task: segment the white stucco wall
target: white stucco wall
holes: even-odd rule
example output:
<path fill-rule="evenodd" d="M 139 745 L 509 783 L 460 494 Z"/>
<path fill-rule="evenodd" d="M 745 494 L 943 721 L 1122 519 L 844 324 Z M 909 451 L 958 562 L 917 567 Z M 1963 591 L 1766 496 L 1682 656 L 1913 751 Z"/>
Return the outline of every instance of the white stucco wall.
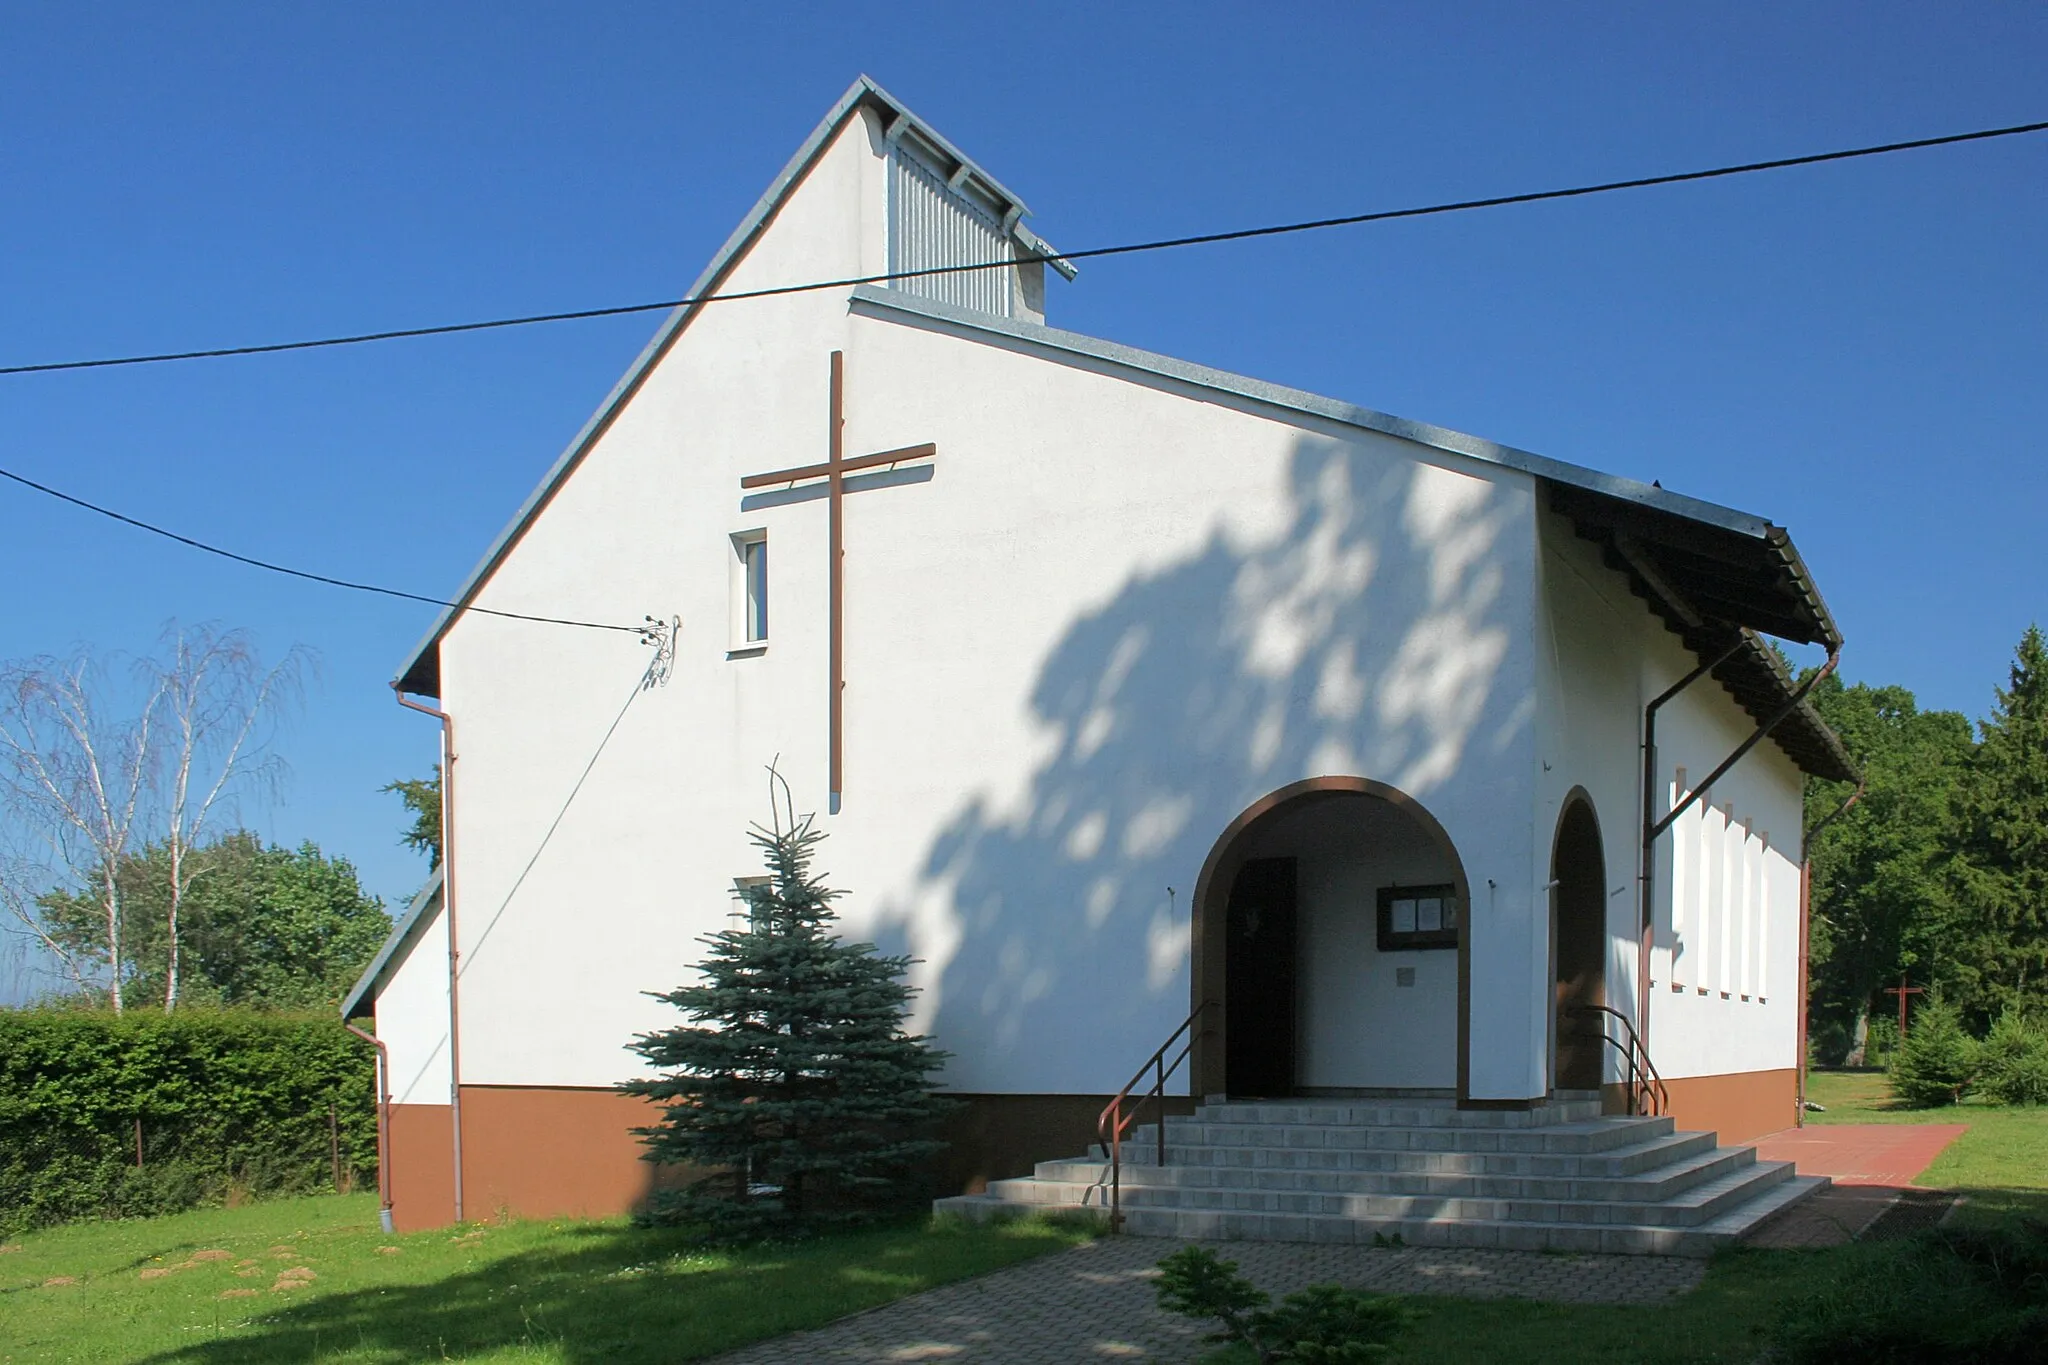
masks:
<path fill-rule="evenodd" d="M 450 1060 L 448 1048 L 447 945 L 445 923 L 438 908 L 429 913 L 384 976 L 375 999 L 375 1033 L 385 1045 L 389 1060 L 391 1097 L 395 1104 L 449 1104 L 451 1099 Z"/>
<path fill-rule="evenodd" d="M 1666 1077 L 1784 1069 L 1797 1065 L 1799 842 L 1803 815 L 1801 774 L 1781 749 L 1766 740 L 1714 785 L 1711 813 L 1694 807 L 1658 843 L 1659 892 L 1652 964 L 1651 1010 L 1654 1057 Z M 1690 689 L 1659 713 L 1660 814 L 1670 808 L 1678 768 L 1688 772 L 1686 791 L 1747 737 L 1754 725 L 1720 689 Z M 1670 642 L 1652 653 L 1648 674 L 1658 690 L 1678 679 L 1693 662 Z M 1672 897 L 1674 871 L 1680 895 L 1675 936 Z M 1733 806 L 1732 832 L 1725 813 Z"/>
<path fill-rule="evenodd" d="M 1803 776 L 1781 749 L 1766 740 L 1716 785 L 1714 814 L 1687 813 L 1658 843 L 1651 1004 L 1652 1059 L 1666 1078 L 1791 1067 L 1797 1049 L 1798 850 Z M 1562 516 L 1542 513 L 1542 588 L 1539 735 L 1544 756 L 1537 813 L 1539 875 L 1548 880 L 1552 840 L 1565 801 L 1575 786 L 1586 789 L 1601 824 L 1608 891 L 1607 1003 L 1635 1018 L 1637 1007 L 1641 802 L 1641 719 L 1644 705 L 1698 663 Z M 1658 713 L 1660 815 L 1670 807 L 1677 768 L 1703 776 L 1752 732 L 1756 722 L 1710 677 L 1693 684 Z M 1707 980 L 1698 934 L 1703 921 L 1718 935 L 1704 947 L 1717 973 L 1725 950 L 1735 984 L 1724 1001 L 1720 976 Z M 1672 895 L 1674 859 L 1681 893 L 1677 978 L 1687 990 L 1674 994 Z M 1698 878 L 1708 851 L 1736 868 L 1728 885 Z M 1720 837 L 1727 802 L 1735 802 L 1737 838 Z M 1621 1079 L 1617 1057 L 1608 1054 L 1607 1079 Z M 1747 819 L 1753 830 L 1745 851 L 1741 825 Z"/>
<path fill-rule="evenodd" d="M 945 1080 L 960 1091 L 1093 1093 L 1113 1089 L 1189 1010 L 1188 900 L 1204 856 L 1229 821 L 1259 797 L 1302 777 L 1341 773 L 1380 779 L 1422 801 L 1455 841 L 1472 885 L 1473 1094 L 1518 1099 L 1540 1089 L 1544 1051 L 1525 1034 L 1544 1014 L 1547 985 L 1528 964 L 1548 938 L 1535 835 L 1535 485 L 1526 476 L 1384 437 L 911 321 L 849 311 L 844 297 L 815 295 L 714 307 L 690 327 L 484 589 L 482 606 L 624 621 L 677 614 L 685 624 L 668 684 L 636 691 L 648 653 L 630 638 L 468 616 L 442 644 L 443 699 L 458 721 L 453 810 L 463 957 L 465 1083 L 605 1086 L 639 1069 L 624 1043 L 675 1016 L 641 993 L 681 982 L 728 908 L 731 878 L 758 870 L 744 830 L 768 811 L 764 765 L 777 756 L 802 811 L 825 809 L 825 508 L 820 500 L 742 502 L 741 475 L 824 458 L 827 352 L 846 351 L 848 453 L 937 441 L 931 477 L 849 495 L 846 506 L 846 796 L 823 856 L 851 929 L 918 956 L 919 1022 L 956 1055 Z M 857 124 L 824 157 L 731 281 L 733 288 L 877 268 L 880 179 L 869 128 Z M 769 648 L 731 659 L 730 535 L 766 529 L 773 575 Z"/>

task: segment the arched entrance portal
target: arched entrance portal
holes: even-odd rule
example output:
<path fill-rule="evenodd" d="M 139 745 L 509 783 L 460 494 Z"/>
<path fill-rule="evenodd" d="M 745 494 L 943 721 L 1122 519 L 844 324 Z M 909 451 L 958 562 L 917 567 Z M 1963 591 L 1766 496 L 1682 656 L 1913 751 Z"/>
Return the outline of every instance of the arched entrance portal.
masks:
<path fill-rule="evenodd" d="M 1240 815 L 1218 840 L 1203 868 L 1193 903 L 1195 1002 L 1215 1001 L 1198 1036 L 1194 1060 L 1196 1093 L 1241 1096 L 1396 1093 L 1463 1094 L 1466 1050 L 1466 879 L 1456 851 L 1439 824 L 1405 793 L 1365 779 L 1331 776 L 1299 783 L 1268 796 Z"/>
<path fill-rule="evenodd" d="M 1552 914 L 1556 1017 L 1553 1024 L 1553 1089 L 1597 1090 L 1603 1082 L 1603 1032 L 1598 1021 L 1578 1017 L 1572 1012 L 1580 1006 L 1605 1004 L 1605 968 L 1607 955 L 1606 882 L 1601 834 L 1591 801 L 1577 789 L 1567 800 L 1555 836 L 1552 864 Z"/>

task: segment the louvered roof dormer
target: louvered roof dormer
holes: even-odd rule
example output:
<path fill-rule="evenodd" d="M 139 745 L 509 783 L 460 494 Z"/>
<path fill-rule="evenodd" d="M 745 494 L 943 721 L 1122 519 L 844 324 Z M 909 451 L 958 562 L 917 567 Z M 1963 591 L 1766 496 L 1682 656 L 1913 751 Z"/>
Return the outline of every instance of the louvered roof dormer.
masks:
<path fill-rule="evenodd" d="M 884 110 L 887 148 L 888 272 L 934 271 L 890 282 L 890 287 L 911 295 L 1005 318 L 1044 319 L 1044 266 L 1048 263 L 1070 280 L 1077 270 L 1022 224 L 1029 211 L 1022 201 L 899 104 Z M 962 270 L 951 267 L 984 266 L 991 262 L 1012 262 L 1004 267 Z"/>

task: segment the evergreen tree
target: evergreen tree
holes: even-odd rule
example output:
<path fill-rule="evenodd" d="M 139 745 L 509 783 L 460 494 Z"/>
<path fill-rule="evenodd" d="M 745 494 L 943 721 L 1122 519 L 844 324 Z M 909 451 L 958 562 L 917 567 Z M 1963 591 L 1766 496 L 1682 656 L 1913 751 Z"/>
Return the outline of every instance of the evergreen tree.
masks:
<path fill-rule="evenodd" d="M 684 1012 L 692 1023 L 638 1037 L 632 1048 L 665 1075 L 626 1083 L 621 1089 L 664 1105 L 661 1122 L 638 1131 L 650 1161 L 714 1171 L 683 1190 L 658 1193 L 645 1216 L 651 1221 L 701 1225 L 717 1236 L 733 1239 L 797 1233 L 865 1218 L 920 1196 L 919 1171 L 944 1145 L 926 1135 L 946 1104 L 932 1095 L 929 1077 L 947 1057 L 903 1029 L 910 989 L 901 979 L 912 959 L 879 955 L 872 944 L 843 942 L 833 930 L 835 892 L 811 868 L 823 832 L 792 814 L 751 835 L 766 857 L 768 880 L 745 891 L 751 922 L 704 938 L 711 955 L 699 966 L 703 982 L 656 995 Z"/>
<path fill-rule="evenodd" d="M 1928 1108 L 1958 1103 L 1975 1079 L 1980 1061 L 1980 1045 L 1964 1030 L 1958 1010 L 1937 991 L 1915 1014 L 1890 1068 L 1889 1084 L 1896 1098 L 1909 1108 Z"/>
<path fill-rule="evenodd" d="M 1831 675 L 1814 688 L 1812 703 L 1862 766 L 1866 784 L 1863 797 L 1848 815 L 1828 825 L 1808 851 L 1812 866 L 1811 1031 L 1821 1055 L 1832 1063 L 1848 1050 L 1884 987 L 1908 973 L 1917 982 L 1943 985 L 1963 997 L 1952 959 L 1962 913 L 1950 867 L 1955 843 L 1954 796 L 1968 773 L 1974 745 L 1970 721 L 1959 712 L 1920 710 L 1912 691 L 1899 686 L 1845 685 Z M 1853 789 L 1849 783 L 1809 781 L 1806 796 L 1806 824 L 1811 827 L 1835 810 Z"/>
<path fill-rule="evenodd" d="M 1970 914 L 1958 925 L 1959 989 L 1970 1013 L 1984 1020 L 2010 1009 L 2037 1008 L 2048 989 L 2048 643 L 2038 625 L 2029 627 L 2016 649 L 2008 688 L 1998 690 L 1994 715 L 1982 724 L 1982 736 L 1969 777 L 1957 793 L 1960 892 Z"/>

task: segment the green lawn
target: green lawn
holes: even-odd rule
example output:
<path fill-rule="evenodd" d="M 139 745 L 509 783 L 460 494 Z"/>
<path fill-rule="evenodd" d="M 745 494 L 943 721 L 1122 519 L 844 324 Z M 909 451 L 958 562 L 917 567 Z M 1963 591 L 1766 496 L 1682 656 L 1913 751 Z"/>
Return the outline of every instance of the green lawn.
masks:
<path fill-rule="evenodd" d="M 1915 1183 L 1922 1186 L 1961 1190 L 1966 1194 L 1965 1214 L 1973 1219 L 2019 1211 L 2048 1218 L 2048 1108 L 2004 1108 L 1970 1099 L 1959 1105 L 1932 1109 L 1907 1109 L 1894 1106 L 1884 1074 L 1872 1071 L 1814 1071 L 1809 1075 L 1808 1096 L 1827 1111 L 1808 1115 L 1810 1124 L 1850 1123 L 1967 1124 L 1970 1128 L 1943 1151 Z"/>
<path fill-rule="evenodd" d="M 1033 1223 L 991 1229 L 918 1225 L 748 1252 L 703 1252 L 683 1237 L 615 1222 L 535 1221 L 387 1237 L 377 1233 L 374 1199 L 358 1195 L 285 1201 L 157 1219 L 79 1225 L 33 1234 L 0 1251 L 0 1362 L 186 1362 L 190 1365 L 255 1365 L 259 1362 L 531 1361 L 567 1365 L 687 1361 L 770 1335 L 811 1326 L 951 1280 L 977 1275 L 1080 1240 L 1081 1234 Z M 1702 1288 L 1667 1307 L 1592 1307 L 1436 1298 L 1413 1300 L 1428 1315 L 1402 1342 L 1397 1358 L 1421 1362 L 1750 1362 L 1758 1358 L 1779 1308 L 1869 1259 L 1897 1254 L 1893 1243 L 1804 1252 L 1733 1250 L 1714 1260 Z M 1815 1073 L 1809 1091 L 1828 1110 L 1813 1122 L 1960 1122 L 1970 1126 L 1920 1181 L 1966 1191 L 1971 1218 L 2048 1213 L 2048 1110 L 2007 1110 L 1975 1103 L 1931 1112 L 1893 1110 L 1881 1074 Z"/>
<path fill-rule="evenodd" d="M 620 1365 L 691 1360 L 771 1335 L 811 1326 L 942 1283 L 982 1273 L 1080 1241 L 1081 1234 L 1032 1222 L 991 1228 L 922 1224 L 823 1239 L 790 1247 L 708 1253 L 676 1234 L 616 1222 L 532 1221 L 384 1237 L 378 1230 L 375 1199 L 361 1195 L 290 1200 L 152 1219 L 82 1224 L 30 1234 L 0 1250 L 0 1362 L 188 1362 L 193 1365 L 288 1362 L 508 1361 Z"/>

